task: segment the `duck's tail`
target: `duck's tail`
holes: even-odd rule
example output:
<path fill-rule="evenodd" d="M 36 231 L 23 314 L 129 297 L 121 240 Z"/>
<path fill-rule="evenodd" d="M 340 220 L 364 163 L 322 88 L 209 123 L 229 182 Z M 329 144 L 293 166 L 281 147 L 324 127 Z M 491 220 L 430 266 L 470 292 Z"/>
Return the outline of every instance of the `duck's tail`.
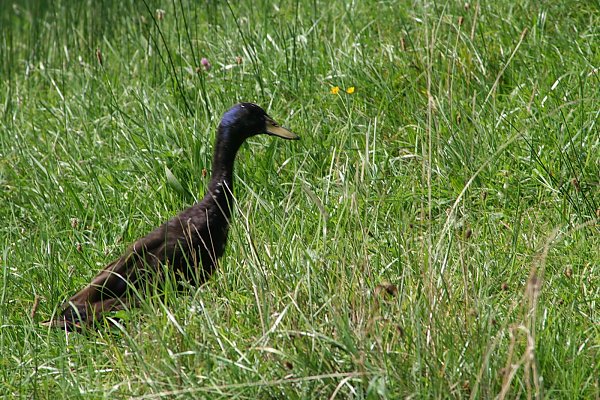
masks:
<path fill-rule="evenodd" d="M 94 278 L 90 284 L 70 298 L 64 305 L 59 315 L 54 319 L 44 322 L 44 326 L 58 327 L 70 332 L 81 331 L 84 327 L 92 325 L 105 313 L 126 308 L 130 301 L 129 296 L 131 291 L 129 289 L 137 280 L 136 266 L 131 257 L 122 257 L 106 267 Z"/>

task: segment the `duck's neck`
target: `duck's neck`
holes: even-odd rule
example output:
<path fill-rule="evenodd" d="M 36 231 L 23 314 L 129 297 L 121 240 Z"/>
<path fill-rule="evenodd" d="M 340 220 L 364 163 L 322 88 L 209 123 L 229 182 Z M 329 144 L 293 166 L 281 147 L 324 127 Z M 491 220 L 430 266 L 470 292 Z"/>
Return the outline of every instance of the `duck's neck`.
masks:
<path fill-rule="evenodd" d="M 209 192 L 217 202 L 229 210 L 231 209 L 233 197 L 233 170 L 235 158 L 241 144 L 227 140 L 227 135 L 218 135 L 215 145 L 211 179 L 209 186 Z"/>

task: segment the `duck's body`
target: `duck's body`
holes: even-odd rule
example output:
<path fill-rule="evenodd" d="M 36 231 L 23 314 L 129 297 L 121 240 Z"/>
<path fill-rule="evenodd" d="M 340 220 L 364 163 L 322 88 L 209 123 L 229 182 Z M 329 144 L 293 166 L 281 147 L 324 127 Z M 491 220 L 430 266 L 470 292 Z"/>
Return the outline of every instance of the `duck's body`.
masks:
<path fill-rule="evenodd" d="M 210 276 L 216 267 L 217 261 L 224 253 L 233 202 L 233 165 L 237 151 L 246 138 L 262 133 L 274 135 L 289 139 L 298 139 L 295 134 L 279 126 L 259 107 L 250 103 L 242 103 L 233 107 L 224 115 L 217 132 L 213 163 L 213 172 L 207 193 L 200 202 L 185 210 L 131 245 L 120 258 L 106 266 L 92 281 L 89 285 L 69 299 L 58 318 L 49 323 L 54 326 L 60 326 L 70 331 L 79 329 L 82 325 L 91 323 L 103 313 L 120 309 L 127 304 L 132 293 L 142 293 L 150 286 L 161 283 L 163 267 L 185 277 L 194 284 L 201 284 Z"/>

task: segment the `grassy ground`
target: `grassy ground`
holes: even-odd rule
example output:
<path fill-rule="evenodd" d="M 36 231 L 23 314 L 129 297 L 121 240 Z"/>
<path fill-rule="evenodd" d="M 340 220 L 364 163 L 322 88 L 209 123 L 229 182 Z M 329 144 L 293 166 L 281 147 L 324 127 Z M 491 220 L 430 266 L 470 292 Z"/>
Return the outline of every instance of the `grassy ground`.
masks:
<path fill-rule="evenodd" d="M 356 2 L 304 0 L 273 2 L 55 2 L 2 2 L 0 63 L 0 394 L 26 398 L 155 398 L 165 394 L 172 398 L 600 398 L 600 252 L 599 217 L 600 15 L 597 3 L 571 0 L 563 2 Z M 128 244 L 203 195 L 208 179 L 201 170 L 210 170 L 214 132 L 223 111 L 240 100 L 257 102 L 302 137 L 301 143 L 258 137 L 242 147 L 236 166 L 236 209 L 228 249 L 217 273 L 204 287 L 179 296 L 170 291 L 164 300 L 149 297 L 141 309 L 122 314 L 122 326 L 73 336 L 38 325 Z M 201 65 L 203 56 L 212 64 L 208 72 Z"/>

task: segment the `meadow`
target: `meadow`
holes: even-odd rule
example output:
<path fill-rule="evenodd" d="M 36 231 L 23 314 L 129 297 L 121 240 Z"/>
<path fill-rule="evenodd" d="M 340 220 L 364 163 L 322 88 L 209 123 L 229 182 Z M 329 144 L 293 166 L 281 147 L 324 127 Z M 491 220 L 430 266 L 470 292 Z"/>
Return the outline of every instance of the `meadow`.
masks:
<path fill-rule="evenodd" d="M 0 1 L 0 397 L 17 398 L 398 399 L 600 398 L 600 8 L 598 2 L 570 0 L 561 2 L 369 1 L 154 1 L 88 2 Z M 222 113 L 238 101 L 254 101 L 302 138 L 294 143 L 263 136 L 250 139 L 238 154 L 235 172 L 236 203 L 227 249 L 217 271 L 205 285 L 178 293 L 169 281 L 162 294 L 149 293 L 139 308 L 118 313 L 97 328 L 75 335 L 40 325 L 60 310 L 60 305 L 136 239 L 203 196 L 210 175 L 214 135 Z"/>

